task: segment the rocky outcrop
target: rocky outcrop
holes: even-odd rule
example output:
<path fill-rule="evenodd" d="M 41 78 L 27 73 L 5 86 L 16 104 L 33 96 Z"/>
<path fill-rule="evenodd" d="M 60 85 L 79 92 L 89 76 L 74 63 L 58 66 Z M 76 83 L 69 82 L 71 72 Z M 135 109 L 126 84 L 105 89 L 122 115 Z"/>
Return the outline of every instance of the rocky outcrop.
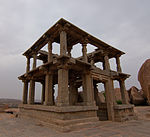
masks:
<path fill-rule="evenodd" d="M 8 109 L 8 105 L 4 104 L 1 104 L 0 102 L 0 112 L 4 112 L 5 109 Z"/>
<path fill-rule="evenodd" d="M 150 59 L 148 59 L 148 61 L 147 59 L 141 67 L 138 74 L 138 81 L 139 81 L 142 88 L 143 94 L 146 99 L 147 99 L 147 102 L 150 106 Z"/>
<path fill-rule="evenodd" d="M 106 103 L 105 98 L 103 92 L 98 92 L 98 94 L 96 95 L 98 95 L 96 99 L 95 100 L 97 105 L 104 103 Z M 78 101 L 79 103 L 83 102 L 83 92 L 79 92 L 78 95 Z"/>
<path fill-rule="evenodd" d="M 136 105 L 144 105 L 145 103 L 145 99 L 141 90 L 140 90 L 134 86 L 132 87 L 128 90 L 129 97 L 130 99 L 130 103 Z"/>

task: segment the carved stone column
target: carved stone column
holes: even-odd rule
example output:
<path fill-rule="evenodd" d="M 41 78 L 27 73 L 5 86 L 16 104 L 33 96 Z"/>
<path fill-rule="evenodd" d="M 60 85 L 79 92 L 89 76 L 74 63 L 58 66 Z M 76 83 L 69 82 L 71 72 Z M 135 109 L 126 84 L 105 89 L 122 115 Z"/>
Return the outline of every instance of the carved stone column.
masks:
<path fill-rule="evenodd" d="M 29 72 L 30 70 L 30 57 L 27 57 L 27 63 L 26 72 Z"/>
<path fill-rule="evenodd" d="M 53 98 L 53 73 L 51 73 L 49 72 L 48 74 L 48 71 L 45 77 L 45 100 L 44 105 L 54 105 Z"/>
<path fill-rule="evenodd" d="M 113 105 L 114 107 L 113 93 L 111 89 L 110 90 L 111 81 L 109 80 L 104 83 L 106 97 L 107 109 L 108 116 L 108 120 L 113 121 L 114 121 L 114 110 Z"/>
<path fill-rule="evenodd" d="M 23 102 L 21 103 L 26 104 L 27 104 L 28 91 L 28 81 L 26 80 L 22 82 L 24 83 L 23 91 Z"/>
<path fill-rule="evenodd" d="M 30 81 L 29 97 L 29 102 L 28 103 L 30 104 L 34 104 L 35 92 L 35 82 L 32 78 Z M 36 68 L 36 64 L 37 56 L 35 52 L 33 55 L 33 67 L 31 68 L 35 69 Z"/>
<path fill-rule="evenodd" d="M 37 68 L 36 67 L 36 64 L 37 56 L 35 52 L 33 55 L 33 69 Z"/>
<path fill-rule="evenodd" d="M 88 62 L 87 54 L 87 50 L 86 46 L 87 48 L 87 43 L 82 43 L 82 51 L 83 57 L 83 61 Z"/>
<path fill-rule="evenodd" d="M 67 34 L 63 29 L 60 33 L 60 55 L 67 55 Z"/>
<path fill-rule="evenodd" d="M 29 102 L 27 103 L 31 104 L 34 104 L 35 90 L 35 81 L 34 80 L 30 80 L 30 84 L 29 95 Z"/>
<path fill-rule="evenodd" d="M 29 81 L 25 80 L 23 82 L 24 87 L 23 85 L 23 101 L 22 99 L 23 104 L 27 104 L 28 92 L 28 82 Z M 27 57 L 27 61 L 26 72 L 27 74 L 30 70 L 30 57 Z"/>
<path fill-rule="evenodd" d="M 117 70 L 118 72 L 122 72 L 122 69 L 121 68 L 119 56 L 117 56 L 116 59 Z"/>
<path fill-rule="evenodd" d="M 94 98 L 96 102 L 97 107 L 99 104 L 100 106 L 100 100 L 98 95 L 98 91 L 97 84 L 94 84 Z"/>
<path fill-rule="evenodd" d="M 106 82 L 108 84 L 105 84 L 109 86 L 108 87 L 109 95 L 107 96 L 110 96 L 111 100 L 115 106 L 116 103 L 114 89 L 114 84 L 112 78 L 111 80 L 110 78 L 108 83 Z M 105 70 L 110 71 L 110 67 L 109 58 L 107 54 L 105 54 L 104 58 L 104 62 L 103 66 Z M 106 85 L 106 87 L 107 87 L 107 86 Z"/>
<path fill-rule="evenodd" d="M 106 70 L 110 70 L 109 58 L 108 55 L 105 55 L 104 58 L 104 69 Z"/>
<path fill-rule="evenodd" d="M 52 55 L 52 42 L 50 40 L 48 43 L 48 62 L 51 62 L 53 58 Z"/>
<path fill-rule="evenodd" d="M 75 84 L 73 79 L 72 81 L 71 79 L 69 87 L 69 101 L 70 105 L 75 105 L 77 103 L 78 97 L 78 89 Z"/>
<path fill-rule="evenodd" d="M 68 82 L 68 68 L 64 66 L 60 66 L 58 69 L 58 95 L 57 106 L 65 106 L 69 105 L 69 97 Z"/>
<path fill-rule="evenodd" d="M 83 97 L 85 105 L 91 106 L 89 105 L 95 105 L 94 96 L 94 95 L 93 80 L 90 74 L 90 72 L 87 72 L 83 73 L 82 79 L 83 85 Z"/>
<path fill-rule="evenodd" d="M 120 90 L 122 99 L 122 103 L 124 104 L 128 104 L 127 98 L 126 95 L 125 91 L 126 93 L 126 91 L 124 79 L 120 79 L 119 82 L 120 86 Z"/>
<path fill-rule="evenodd" d="M 42 86 L 42 91 L 41 100 L 41 104 L 44 104 L 45 98 L 45 82 L 41 82 Z"/>

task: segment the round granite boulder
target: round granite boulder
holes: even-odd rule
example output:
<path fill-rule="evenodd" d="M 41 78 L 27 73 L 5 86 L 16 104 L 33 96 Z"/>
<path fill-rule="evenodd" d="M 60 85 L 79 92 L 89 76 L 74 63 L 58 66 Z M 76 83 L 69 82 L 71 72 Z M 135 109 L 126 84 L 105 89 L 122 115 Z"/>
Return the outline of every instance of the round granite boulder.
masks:
<path fill-rule="evenodd" d="M 138 81 L 139 81 L 142 88 L 143 94 L 146 99 L 147 99 L 147 102 L 150 106 L 150 59 L 148 59 L 148 61 L 147 59 L 141 67 L 138 74 Z"/>

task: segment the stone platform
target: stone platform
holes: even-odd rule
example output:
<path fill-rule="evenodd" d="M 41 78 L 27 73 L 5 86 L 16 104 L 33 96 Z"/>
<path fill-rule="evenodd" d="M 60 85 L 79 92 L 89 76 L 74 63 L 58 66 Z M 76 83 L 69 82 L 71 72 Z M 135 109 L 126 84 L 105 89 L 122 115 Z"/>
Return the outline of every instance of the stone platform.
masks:
<path fill-rule="evenodd" d="M 134 112 L 134 105 L 128 104 L 122 104 L 120 105 L 115 105 L 114 108 L 114 121 L 118 122 L 122 122 L 130 120 L 134 120 L 137 119 L 137 118 Z M 104 121 L 108 120 L 107 110 L 107 106 L 106 103 L 104 103 L 99 106 L 98 107 L 97 116 L 98 116 L 100 121 Z"/>
<path fill-rule="evenodd" d="M 97 114 L 98 107 L 94 106 L 69 106 L 61 107 L 53 106 L 35 105 L 22 104 L 19 106 L 20 110 L 19 117 L 28 117 L 40 120 L 44 122 L 46 122 L 52 127 L 64 132 L 67 131 L 73 130 L 78 128 L 89 127 L 93 127 L 100 124 Z"/>
<path fill-rule="evenodd" d="M 114 107 L 115 117 L 115 121 L 120 122 L 126 121 L 129 120 L 136 120 L 137 118 L 134 112 L 134 105 L 128 104 L 123 104 L 121 105 L 115 105 Z"/>

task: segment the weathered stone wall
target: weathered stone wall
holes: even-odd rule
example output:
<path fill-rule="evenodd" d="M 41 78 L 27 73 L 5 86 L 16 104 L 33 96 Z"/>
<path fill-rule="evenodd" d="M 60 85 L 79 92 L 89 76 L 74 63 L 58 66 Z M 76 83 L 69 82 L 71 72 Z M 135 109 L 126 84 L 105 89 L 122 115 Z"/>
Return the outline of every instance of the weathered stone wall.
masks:
<path fill-rule="evenodd" d="M 114 108 L 115 112 L 114 110 L 115 114 L 115 121 L 119 122 L 123 122 L 124 121 L 136 119 L 136 115 L 135 115 L 133 107 L 135 106 L 133 105 L 116 105 Z"/>
<path fill-rule="evenodd" d="M 61 107 L 51 106 L 33 105 L 20 105 L 20 110 L 19 117 L 27 117 L 36 119 L 40 120 L 44 122 L 46 122 L 51 125 L 55 128 L 59 128 L 57 130 L 65 131 L 69 129 L 70 131 L 71 127 L 76 126 L 77 123 L 78 124 L 77 127 L 81 124 L 83 125 L 84 123 L 88 125 L 88 123 L 92 123 L 94 124 L 98 122 L 97 112 L 96 114 L 96 112 L 98 108 L 97 107 L 89 106 L 77 106 Z"/>

